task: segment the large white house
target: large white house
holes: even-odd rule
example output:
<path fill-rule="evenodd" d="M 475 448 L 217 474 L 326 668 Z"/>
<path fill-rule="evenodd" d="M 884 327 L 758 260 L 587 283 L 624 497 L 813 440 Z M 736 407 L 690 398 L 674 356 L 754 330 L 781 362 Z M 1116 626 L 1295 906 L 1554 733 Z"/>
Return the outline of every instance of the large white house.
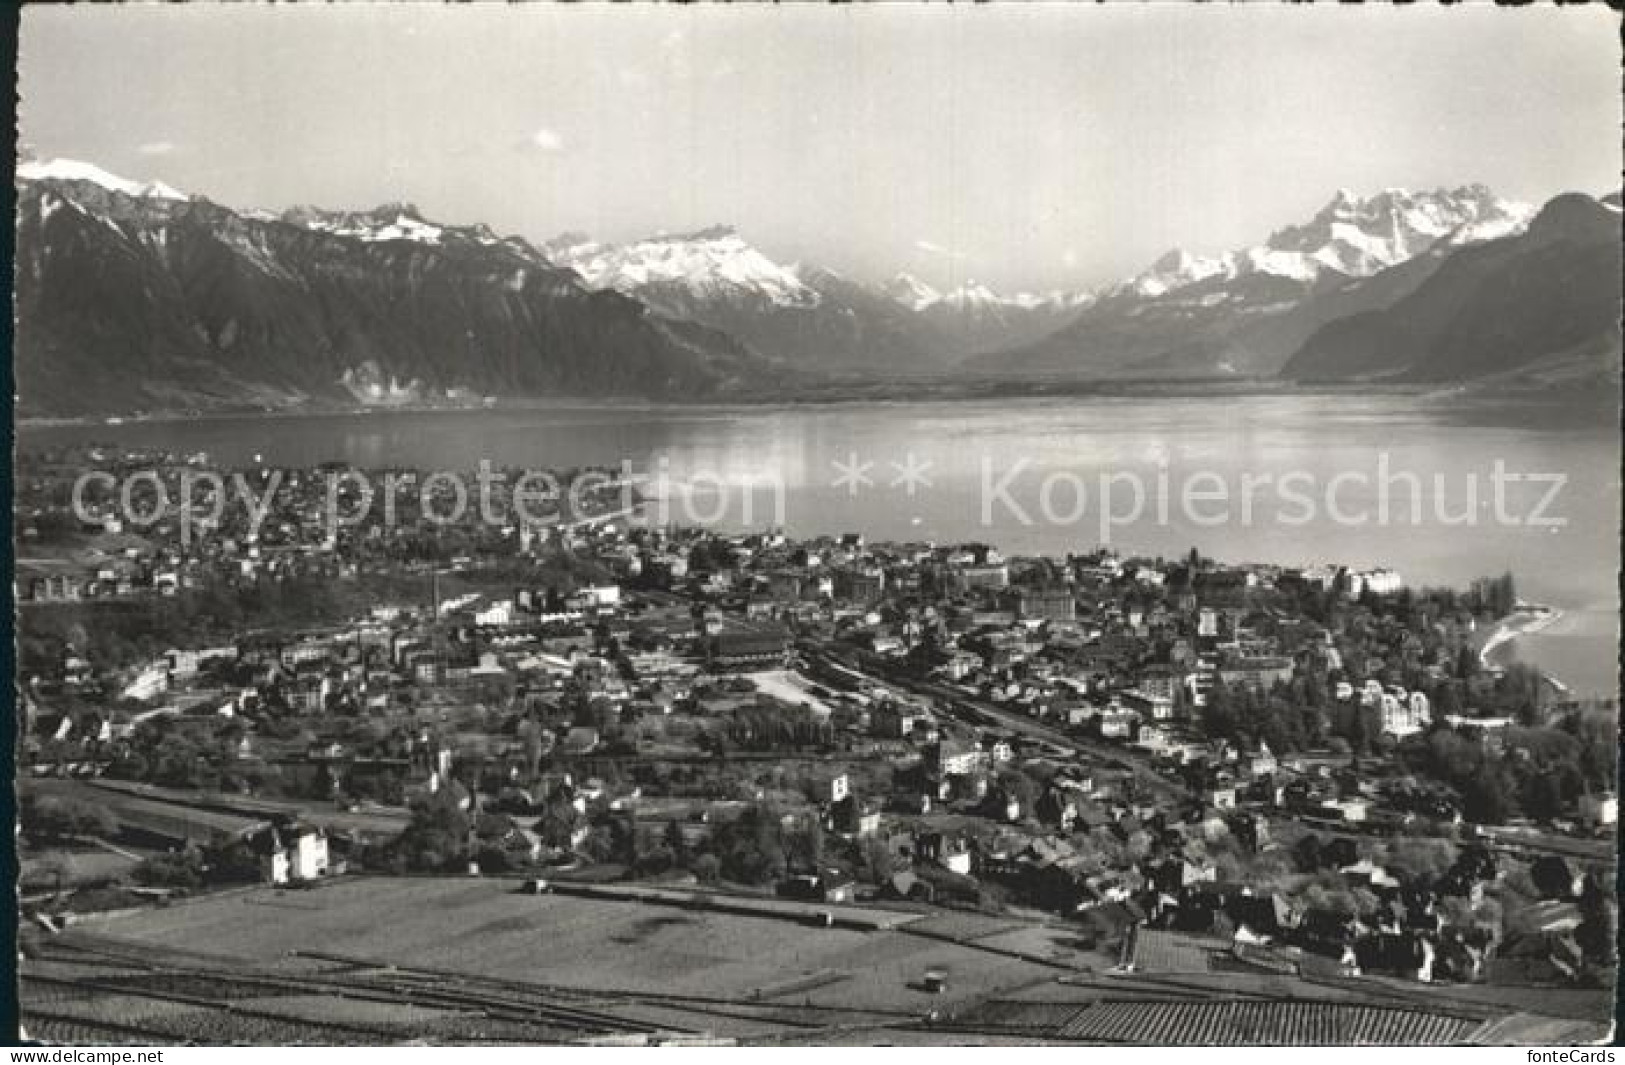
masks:
<path fill-rule="evenodd" d="M 1388 692 L 1381 697 L 1382 731 L 1386 734 L 1402 737 L 1422 731 L 1431 723 L 1431 708 L 1427 696 L 1421 692 Z"/>
<path fill-rule="evenodd" d="M 253 847 L 260 857 L 261 876 L 267 883 L 275 884 L 313 880 L 327 875 L 329 871 L 328 841 L 325 832 L 315 826 L 297 823 L 268 827 L 253 839 Z"/>

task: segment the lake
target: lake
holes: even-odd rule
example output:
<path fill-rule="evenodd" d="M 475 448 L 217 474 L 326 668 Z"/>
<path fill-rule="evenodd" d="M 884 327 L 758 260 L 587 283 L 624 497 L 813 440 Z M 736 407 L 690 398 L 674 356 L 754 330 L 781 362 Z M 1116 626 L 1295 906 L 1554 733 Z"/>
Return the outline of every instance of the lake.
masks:
<path fill-rule="evenodd" d="M 1065 554 L 1107 542 L 1125 554 L 1176 555 L 1191 549 L 1230 562 L 1336 563 L 1397 569 L 1408 583 L 1464 585 L 1474 577 L 1513 571 L 1521 596 L 1565 611 L 1558 623 L 1516 642 L 1510 652 L 1549 670 L 1580 694 L 1615 693 L 1620 444 L 1617 426 L 1447 399 L 1405 395 L 1297 394 L 880 403 L 786 408 L 575 407 L 554 409 L 219 417 L 166 422 L 19 427 L 19 448 L 89 440 L 206 452 L 219 463 L 305 466 L 332 459 L 361 465 L 473 470 L 482 459 L 496 466 L 557 467 L 629 464 L 660 498 L 650 520 L 705 521 L 733 529 L 781 524 L 792 534 L 854 531 L 875 539 L 990 542 L 1008 552 Z"/>

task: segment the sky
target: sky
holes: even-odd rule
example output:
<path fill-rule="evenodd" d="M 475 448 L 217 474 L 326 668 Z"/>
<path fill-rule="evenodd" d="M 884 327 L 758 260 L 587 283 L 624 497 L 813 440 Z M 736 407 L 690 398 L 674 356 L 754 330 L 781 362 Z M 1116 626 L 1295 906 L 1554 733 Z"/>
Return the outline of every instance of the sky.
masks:
<path fill-rule="evenodd" d="M 728 223 L 779 261 L 811 261 L 870 282 L 907 270 L 940 287 L 977 280 L 1001 290 L 1089 288 L 1138 271 L 1172 246 L 1207 255 L 1258 242 L 1282 226 L 1307 219 L 1341 187 L 1357 192 L 1484 183 L 1506 197 L 1537 202 L 1573 188 L 1600 194 L 1621 185 L 1619 17 L 1601 6 L 1550 8 L 1223 5 L 823 6 L 451 6 L 379 3 L 330 6 L 69 5 L 25 7 L 19 52 L 20 142 L 39 156 L 80 158 L 132 179 L 156 179 L 236 208 L 357 207 L 411 201 L 431 220 L 483 223 L 539 241 L 570 230 L 613 242 Z"/>

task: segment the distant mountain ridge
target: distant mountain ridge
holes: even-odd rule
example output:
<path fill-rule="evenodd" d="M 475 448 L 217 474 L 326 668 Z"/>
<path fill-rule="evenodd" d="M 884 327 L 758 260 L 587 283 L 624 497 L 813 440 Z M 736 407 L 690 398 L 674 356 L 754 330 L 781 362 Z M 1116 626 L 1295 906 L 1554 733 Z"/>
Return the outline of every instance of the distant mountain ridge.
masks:
<path fill-rule="evenodd" d="M 1064 326 L 1095 298 L 1084 292 L 1064 292 L 1001 294 L 973 279 L 943 293 L 910 274 L 900 273 L 878 288 L 881 293 L 915 312 L 941 336 L 940 345 L 948 355 L 957 357 L 1034 341 Z"/>
<path fill-rule="evenodd" d="M 1031 340 L 1063 324 L 1077 297 L 1002 297 L 973 282 L 944 295 L 910 275 L 874 287 L 813 264 L 776 262 L 728 226 L 714 226 L 692 233 L 658 236 L 623 244 L 604 244 L 574 233 L 545 243 L 541 249 L 551 260 L 574 268 L 589 288 L 618 291 L 639 298 L 664 313 L 704 323 L 738 337 L 763 355 L 812 370 L 918 372 L 938 371 L 970 351 Z"/>
<path fill-rule="evenodd" d="M 1455 250 L 1412 292 L 1388 306 L 1331 321 L 1313 334 L 1282 370 L 1285 376 L 1305 381 L 1390 379 L 1432 382 L 1464 381 L 1509 374 L 1551 379 L 1601 373 L 1618 380 L 1620 345 L 1621 213 L 1618 206 L 1580 194 L 1565 194 L 1550 201 L 1522 233 Z"/>
<path fill-rule="evenodd" d="M 1317 327 L 1339 316 L 1369 309 L 1405 294 L 1399 278 L 1420 283 L 1424 271 L 1418 266 L 1378 287 L 1363 286 L 1364 279 L 1410 262 L 1430 265 L 1446 249 L 1520 231 L 1534 212 L 1531 207 L 1502 200 L 1481 185 L 1421 192 L 1389 189 L 1363 200 L 1341 190 L 1308 222 L 1279 229 L 1263 243 L 1215 257 L 1203 257 L 1175 248 L 1141 273 L 1104 289 L 1068 326 L 1026 347 L 976 356 L 966 366 L 976 371 L 1097 376 L 1273 375 Z"/>
<path fill-rule="evenodd" d="M 621 245 L 599 243 L 573 235 L 547 242 L 542 249 L 552 260 L 575 270 L 589 289 L 619 292 L 639 299 L 664 314 L 700 322 L 736 337 L 765 356 L 810 370 L 873 368 L 922 371 L 933 367 L 932 340 L 903 309 L 826 270 L 774 261 L 725 225 L 690 233 L 658 236 Z"/>
<path fill-rule="evenodd" d="M 280 217 L 231 209 L 160 186 L 129 182 L 83 163 L 25 163 L 18 171 L 15 364 L 21 413 L 59 415 L 250 404 L 276 406 L 319 400 L 394 402 L 451 396 L 624 395 L 670 397 L 723 394 L 786 374 L 724 334 L 690 322 L 667 319 L 625 295 L 589 291 L 573 271 L 557 267 L 522 239 L 497 237 L 485 228 L 432 224 L 400 204 L 370 212 L 325 212 L 303 207 Z"/>
<path fill-rule="evenodd" d="M 340 402 L 382 406 L 500 397 L 607 396 L 683 399 L 780 394 L 802 382 L 916 377 L 960 370 L 980 378 L 1170 379 L 1223 377 L 1445 382 L 1618 372 L 1619 196 L 1560 195 L 1539 211 L 1500 199 L 1481 185 L 1414 193 L 1392 188 L 1362 199 L 1342 190 L 1307 221 L 1279 228 L 1262 243 L 1208 258 L 1175 248 L 1138 274 L 1090 293 L 1001 294 L 971 279 L 945 292 L 905 272 L 873 285 L 809 263 L 779 263 L 727 225 L 613 245 L 569 233 L 539 245 L 477 224 L 435 222 L 406 202 L 364 210 L 233 210 L 158 182 L 131 181 L 84 162 L 27 160 L 18 166 L 15 357 L 19 410 L 24 416 Z"/>
<path fill-rule="evenodd" d="M 1120 284 L 1116 290 L 1154 298 L 1215 277 L 1231 280 L 1259 272 L 1309 283 L 1329 273 L 1355 278 L 1367 277 L 1425 252 L 1442 240 L 1460 245 L 1505 236 L 1524 228 L 1535 211 L 1528 205 L 1501 200 L 1481 184 L 1419 192 L 1390 188 L 1363 200 L 1342 188 L 1309 222 L 1277 229 L 1265 242 L 1212 258 L 1201 258 L 1176 247 L 1145 272 Z"/>

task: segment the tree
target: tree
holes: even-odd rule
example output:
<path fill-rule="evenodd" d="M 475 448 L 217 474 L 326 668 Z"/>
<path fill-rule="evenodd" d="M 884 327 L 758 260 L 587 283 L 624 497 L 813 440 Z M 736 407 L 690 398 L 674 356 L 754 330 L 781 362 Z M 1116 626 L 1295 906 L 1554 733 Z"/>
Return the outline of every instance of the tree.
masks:
<path fill-rule="evenodd" d="M 241 838 L 236 838 L 229 843 L 213 849 L 205 855 L 212 879 L 224 881 L 254 882 L 260 879 L 260 860 L 249 844 Z"/>
<path fill-rule="evenodd" d="M 1514 662 L 1507 666 L 1496 680 L 1491 698 L 1494 709 L 1504 714 L 1515 717 L 1525 728 L 1538 724 L 1545 687 L 1544 677 L 1539 671 L 1524 663 Z"/>
<path fill-rule="evenodd" d="M 566 848 L 572 846 L 576 829 L 582 817 L 574 804 L 566 795 L 557 792 L 544 803 L 542 816 L 533 827 L 549 847 Z"/>
<path fill-rule="evenodd" d="M 661 874 L 676 867 L 675 855 L 670 849 L 662 844 L 657 844 L 645 850 L 640 850 L 634 866 L 637 873 L 644 876 Z"/>
<path fill-rule="evenodd" d="M 1293 856 L 1299 870 L 1305 873 L 1317 872 L 1325 864 L 1322 841 L 1319 836 L 1311 832 L 1303 836 L 1293 848 Z"/>
<path fill-rule="evenodd" d="M 1601 966 L 1612 966 L 1616 953 L 1617 904 L 1612 889 L 1604 890 L 1595 877 L 1588 876 L 1578 906 L 1582 919 L 1575 931 L 1575 939 L 1588 959 Z"/>
<path fill-rule="evenodd" d="M 427 871 L 438 871 L 468 858 L 470 823 L 468 815 L 459 806 L 450 789 L 440 789 L 414 810 L 407 827 L 394 842 L 394 848 L 410 868 Z"/>
<path fill-rule="evenodd" d="M 1447 840 L 1418 837 L 1407 837 L 1391 840 L 1384 849 L 1381 863 L 1407 880 L 1421 879 L 1431 881 L 1441 876 L 1455 864 L 1459 853 L 1456 846 Z"/>
<path fill-rule="evenodd" d="M 1462 705 L 1460 695 L 1455 684 L 1446 682 L 1439 685 L 1434 691 L 1433 698 L 1432 717 L 1436 722 L 1447 717 L 1458 716 L 1462 713 Z"/>
<path fill-rule="evenodd" d="M 536 722 L 527 720 L 520 724 L 519 729 L 522 740 L 526 769 L 526 781 L 533 781 L 538 777 L 543 750 L 542 729 Z"/>
<path fill-rule="evenodd" d="M 60 841 L 86 836 L 106 838 L 116 835 L 119 827 L 117 819 L 106 807 L 97 804 L 28 792 L 23 795 L 20 805 L 20 822 L 22 831 L 32 839 L 44 841 Z"/>
<path fill-rule="evenodd" d="M 137 883 L 150 886 L 190 889 L 198 887 L 202 882 L 203 863 L 200 853 L 194 848 L 189 847 L 175 854 L 158 855 L 145 859 L 131 870 L 131 876 Z"/>
<path fill-rule="evenodd" d="M 872 883 L 881 884 L 890 879 L 895 870 L 895 860 L 892 852 L 885 840 L 872 836 L 864 840 L 862 850 L 863 870 L 865 879 Z"/>
<path fill-rule="evenodd" d="M 719 879 L 721 863 L 716 854 L 704 853 L 695 858 L 690 869 L 701 883 L 714 883 Z"/>
<path fill-rule="evenodd" d="M 513 861 L 508 852 L 495 842 L 483 842 L 478 849 L 475 859 L 482 873 L 489 874 L 498 874 L 509 871 L 513 866 Z"/>
<path fill-rule="evenodd" d="M 1614 714 L 1606 710 L 1589 710 L 1573 716 L 1571 727 L 1578 739 L 1579 755 L 1579 766 L 1585 785 L 1598 790 L 1612 788 L 1616 779 L 1619 745 L 1617 720 Z"/>
<path fill-rule="evenodd" d="M 1511 797 L 1513 785 L 1509 777 L 1500 766 L 1486 761 L 1462 788 L 1464 816 L 1475 823 L 1493 825 L 1505 823 L 1512 813 Z"/>
<path fill-rule="evenodd" d="M 686 867 L 689 863 L 690 856 L 688 844 L 680 821 L 674 819 L 668 823 L 663 837 L 665 848 L 671 853 L 673 864 L 679 867 Z"/>
<path fill-rule="evenodd" d="M 1526 779 L 1521 795 L 1521 806 L 1528 816 L 1539 821 L 1548 821 L 1561 815 L 1563 808 L 1563 780 L 1559 773 L 1549 771 L 1532 773 Z"/>
<path fill-rule="evenodd" d="M 1038 794 L 1037 785 L 1026 774 L 1016 770 L 1005 770 L 998 775 L 998 785 L 1005 796 L 1018 801 L 1023 816 L 1030 816 L 1034 808 Z"/>
<path fill-rule="evenodd" d="M 716 839 L 721 856 L 721 870 L 729 879 L 748 884 L 765 884 L 783 877 L 787 864 L 782 838 L 780 818 L 776 810 L 765 806 L 753 805 L 747 807 L 737 819 L 719 827 Z"/>
<path fill-rule="evenodd" d="M 824 859 L 825 842 L 823 826 L 817 816 L 807 818 L 804 824 L 791 834 L 787 840 L 789 853 L 798 865 L 805 868 L 814 869 L 821 865 Z M 849 796 L 849 801 L 857 801 Z"/>

